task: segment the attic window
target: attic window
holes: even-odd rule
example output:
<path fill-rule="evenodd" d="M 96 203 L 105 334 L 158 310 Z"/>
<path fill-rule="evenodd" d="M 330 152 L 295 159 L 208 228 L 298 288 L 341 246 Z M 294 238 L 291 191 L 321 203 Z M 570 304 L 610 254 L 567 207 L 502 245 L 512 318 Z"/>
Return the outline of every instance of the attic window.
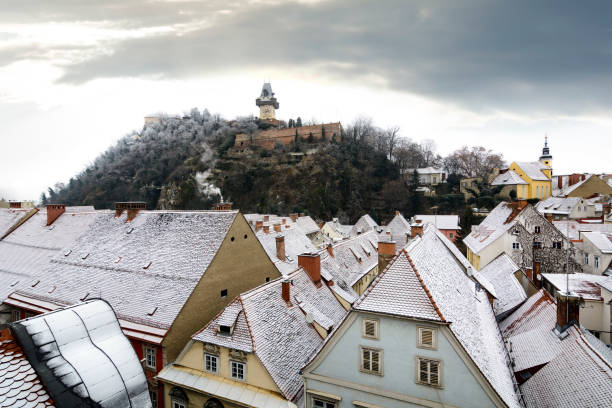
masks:
<path fill-rule="evenodd" d="M 223 325 L 219 325 L 219 329 L 218 330 L 219 334 L 224 335 L 231 335 L 231 326 Z"/>
<path fill-rule="evenodd" d="M 151 266 L 152 262 L 153 261 L 150 261 L 144 265 L 143 268 L 144 269 L 146 270 L 147 269 Z"/>
<path fill-rule="evenodd" d="M 153 316 L 158 309 L 158 307 L 154 307 L 151 311 L 146 314 L 149 316 Z"/>
<path fill-rule="evenodd" d="M 221 298 L 223 298 L 227 297 L 228 291 L 227 289 L 222 289 L 224 290 L 221 290 L 220 294 Z"/>
<path fill-rule="evenodd" d="M 129 228 L 126 232 L 127 234 L 131 234 L 133 232 L 134 228 L 133 227 Z"/>
<path fill-rule="evenodd" d="M 433 349 L 437 349 L 437 329 L 433 328 L 423 327 L 418 327 L 417 330 L 418 337 L 417 342 L 417 347 L 422 348 Z"/>
<path fill-rule="evenodd" d="M 64 253 L 64 256 L 69 256 L 71 254 L 72 250 L 71 249 L 67 251 Z"/>
<path fill-rule="evenodd" d="M 89 256 L 89 253 L 88 253 L 82 256 L 83 261 L 84 260 L 88 258 L 87 257 Z"/>

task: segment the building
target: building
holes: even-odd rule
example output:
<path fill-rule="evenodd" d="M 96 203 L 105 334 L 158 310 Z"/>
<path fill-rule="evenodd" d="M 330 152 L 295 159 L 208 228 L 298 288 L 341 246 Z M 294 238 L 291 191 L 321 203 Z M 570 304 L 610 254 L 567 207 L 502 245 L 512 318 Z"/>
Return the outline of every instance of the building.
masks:
<path fill-rule="evenodd" d="M 272 281 L 238 296 L 220 313 L 192 337 L 178 359 L 159 374 L 158 378 L 166 384 L 165 406 L 174 407 L 178 406 L 217 407 L 259 407 L 266 408 L 303 406 L 303 383 L 299 372 L 310 355 L 316 351 L 330 332 L 336 328 L 346 313 L 326 283 L 322 282 L 320 262 L 312 262 L 317 258 L 305 255 L 300 268 L 283 278 Z"/>
<path fill-rule="evenodd" d="M 12 323 L 9 328 L 0 331 L 0 385 L 0 406 L 5 407 L 95 407 L 151 407 L 151 401 L 143 369 L 135 352 L 122 332 L 112 308 L 105 301 L 93 300 L 71 307 L 58 310 Z"/>
<path fill-rule="evenodd" d="M 555 187 L 554 195 L 561 197 L 571 197 L 590 198 L 594 196 L 612 196 L 612 186 L 603 178 L 596 175 L 582 174 L 577 174 L 575 173 L 570 175 L 562 175 L 558 176 L 553 180 L 553 184 Z"/>
<path fill-rule="evenodd" d="M 395 215 L 389 223 L 381 228 L 381 232 L 379 234 L 379 240 L 383 240 L 392 241 L 396 244 L 397 252 L 407 244 L 411 237 L 412 231 L 411 225 L 399 211 L 395 211 Z"/>
<path fill-rule="evenodd" d="M 340 224 L 338 218 L 333 218 L 332 221 L 325 222 L 321 228 L 321 231 L 327 236 L 333 240 L 340 240 L 349 236 L 354 225 L 346 225 Z"/>
<path fill-rule="evenodd" d="M 582 261 L 582 268 L 584 272 L 596 275 L 612 275 L 612 232 L 605 232 L 594 231 L 590 232 L 584 232 L 580 233 L 579 238 L 576 244 L 580 251 L 579 259 Z"/>
<path fill-rule="evenodd" d="M 289 146 L 297 140 L 299 141 L 328 142 L 335 139 L 339 141 L 342 133 L 342 127 L 339 121 L 325 124 L 286 128 L 274 128 L 266 130 L 261 130 L 253 134 L 246 134 L 244 133 L 236 135 L 234 147 L 241 150 L 253 146 L 258 146 L 271 151 L 278 144 L 285 146 Z"/>
<path fill-rule="evenodd" d="M 591 408 L 607 406 L 612 398 L 612 372 L 611 368 L 612 354 L 604 344 L 577 324 L 576 314 L 577 302 L 567 303 L 565 296 L 557 296 L 556 300 L 543 289 L 532 296 L 507 318 L 499 324 L 512 360 L 512 365 L 526 408 L 547 408 L 560 407 Z M 569 301 L 576 299 L 570 296 Z M 565 309 L 565 304 L 571 307 Z"/>
<path fill-rule="evenodd" d="M 461 229 L 459 224 L 460 220 L 458 215 L 416 215 L 409 221 L 413 227 L 416 223 L 421 224 L 431 223 L 450 240 L 454 243 Z"/>
<path fill-rule="evenodd" d="M 260 109 L 260 114 L 259 118 L 263 120 L 275 120 L 276 118 L 275 113 L 277 108 L 279 110 L 279 104 L 277 100 L 269 82 L 265 82 L 263 86 L 260 97 L 256 99 L 256 104 Z"/>
<path fill-rule="evenodd" d="M 501 187 L 501 189 L 498 194 L 504 197 L 513 197 L 521 199 L 526 199 L 526 188 L 529 183 L 521 178 L 517 173 L 512 170 L 508 170 L 498 174 L 491 182 L 491 185 Z"/>
<path fill-rule="evenodd" d="M 580 197 L 550 197 L 545 200 L 538 202 L 535 206 L 536 210 L 545 216 L 550 220 L 573 219 L 593 219 L 602 215 L 601 206 Z"/>
<path fill-rule="evenodd" d="M 419 184 L 425 186 L 434 186 L 446 182 L 447 175 L 445 171 L 442 169 L 431 167 L 424 167 L 426 168 L 408 169 L 403 170 L 405 178 L 410 179 L 416 169 L 419 177 Z"/>
<path fill-rule="evenodd" d="M 378 231 L 380 228 L 376 222 L 372 218 L 369 214 L 365 214 L 358 219 L 358 220 L 353 226 L 350 232 L 350 235 L 354 236 L 370 230 Z"/>
<path fill-rule="evenodd" d="M 393 260 L 355 304 L 347 317 L 325 342 L 321 349 L 304 368 L 305 407 L 343 408 L 348 407 L 440 407 L 444 406 L 483 407 L 520 407 L 506 351 L 486 294 L 466 274 L 464 265 L 450 249 L 454 245 L 431 225 L 427 225 L 421 237 L 416 238 Z"/>
<path fill-rule="evenodd" d="M 118 203 L 116 211 L 98 213 L 79 237 L 54 253 L 47 265 L 29 276 L 19 278 L 20 285 L 3 302 L 9 310 L 20 315 L 45 312 L 84 301 L 93 297 L 102 298 L 110 303 L 116 312 L 122 329 L 132 344 L 139 358 L 145 360 L 145 371 L 150 388 L 157 400 L 154 405 L 161 403 L 162 392 L 154 378 L 164 365 L 176 358 L 191 336 L 208 322 L 237 295 L 281 275 L 259 243 L 243 216 L 236 211 L 148 211 L 140 209 L 142 203 Z"/>
<path fill-rule="evenodd" d="M 467 248 L 467 258 L 475 269 L 479 271 L 503 253 L 507 253 L 517 265 L 526 272 L 529 279 L 533 282 L 539 281 L 538 274 L 543 273 L 564 273 L 567 269 L 567 263 L 569 258 L 569 271 L 581 272 L 580 264 L 575 259 L 576 249 L 571 241 L 532 206 L 525 201 L 518 201 L 513 203 L 502 202 L 477 226 L 472 226 L 472 231 L 463 241 Z"/>

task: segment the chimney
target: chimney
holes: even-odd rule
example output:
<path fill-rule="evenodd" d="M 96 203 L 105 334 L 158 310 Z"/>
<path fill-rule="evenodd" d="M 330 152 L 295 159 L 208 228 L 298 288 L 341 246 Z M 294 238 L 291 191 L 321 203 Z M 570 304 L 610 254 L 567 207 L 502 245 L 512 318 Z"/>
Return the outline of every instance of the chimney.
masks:
<path fill-rule="evenodd" d="M 292 222 L 296 222 L 297 218 L 298 218 L 298 214 L 296 213 L 292 213 L 291 212 L 290 217 L 292 221 Z"/>
<path fill-rule="evenodd" d="M 571 292 L 569 294 L 563 291 L 557 291 L 555 295 L 557 306 L 557 319 L 555 327 L 556 331 L 560 334 L 564 333 L 572 324 L 579 323 L 579 314 L 581 298 L 575 293 Z"/>
<path fill-rule="evenodd" d="M 146 202 L 115 202 L 115 217 L 120 217 L 124 210 L 127 210 L 127 220 L 128 222 L 134 219 L 140 210 L 146 209 Z"/>
<path fill-rule="evenodd" d="M 221 202 L 214 205 L 213 210 L 218 211 L 227 211 L 232 210 L 232 203 L 228 202 Z"/>
<path fill-rule="evenodd" d="M 329 255 L 333 257 L 334 255 L 333 249 L 333 245 L 332 244 L 328 244 L 327 248 L 326 248 L 329 254 Z"/>
<path fill-rule="evenodd" d="M 306 253 L 298 255 L 298 266 L 303 268 L 307 273 L 313 282 L 319 287 L 321 279 L 321 274 L 320 255 L 311 253 Z"/>
<path fill-rule="evenodd" d="M 394 256 L 395 256 L 396 246 L 394 241 L 379 241 L 378 246 L 378 272 L 379 274 L 383 271 Z"/>
<path fill-rule="evenodd" d="M 529 280 L 533 282 L 533 270 L 531 268 L 527 268 L 526 271 L 526 275 Z"/>
<path fill-rule="evenodd" d="M 279 223 L 273 225 L 273 228 L 275 232 L 281 232 L 281 224 L 277 224 Z"/>
<path fill-rule="evenodd" d="M 257 220 L 255 223 L 255 230 L 258 231 L 262 229 L 263 225 L 263 221 Z"/>
<path fill-rule="evenodd" d="M 562 176 L 558 176 L 557 179 L 558 189 L 562 189 L 563 185 L 563 178 Z"/>
<path fill-rule="evenodd" d="M 263 220 L 265 222 L 269 222 L 269 215 L 264 215 Z"/>
<path fill-rule="evenodd" d="M 421 222 L 419 221 L 416 222 L 419 224 L 415 224 L 411 226 L 411 237 L 414 238 L 418 235 L 418 236 L 422 236 L 423 232 L 423 225 L 419 223 Z"/>
<path fill-rule="evenodd" d="M 299 217 L 304 217 L 305 215 L 305 213 L 299 213 Z"/>
<path fill-rule="evenodd" d="M 269 234 L 269 226 L 270 225 L 266 224 L 264 225 L 263 226 L 263 230 L 265 234 Z"/>
<path fill-rule="evenodd" d="M 584 174 L 582 174 L 581 177 L 581 181 L 584 181 L 586 179 L 586 175 Z"/>
<path fill-rule="evenodd" d="M 47 226 L 50 226 L 59 216 L 65 212 L 66 205 L 62 204 L 48 204 L 47 206 L 46 204 L 47 218 Z"/>
<path fill-rule="evenodd" d="M 290 298 L 290 287 L 291 283 L 289 279 L 284 279 L 281 284 L 282 292 L 282 297 L 285 302 L 286 302 L 288 306 L 292 306 Z"/>
<path fill-rule="evenodd" d="M 282 223 L 283 225 L 286 224 L 286 218 L 282 218 Z"/>
<path fill-rule="evenodd" d="M 534 283 L 536 287 L 540 288 L 541 286 L 541 280 L 540 271 L 541 265 L 539 261 L 534 260 L 533 263 L 533 283 Z"/>
<path fill-rule="evenodd" d="M 276 239 L 276 254 L 277 258 L 283 261 L 285 261 L 285 241 L 284 236 L 277 236 Z"/>
<path fill-rule="evenodd" d="M 400 215 L 400 211 L 398 210 L 395 211 L 395 216 L 399 216 Z"/>

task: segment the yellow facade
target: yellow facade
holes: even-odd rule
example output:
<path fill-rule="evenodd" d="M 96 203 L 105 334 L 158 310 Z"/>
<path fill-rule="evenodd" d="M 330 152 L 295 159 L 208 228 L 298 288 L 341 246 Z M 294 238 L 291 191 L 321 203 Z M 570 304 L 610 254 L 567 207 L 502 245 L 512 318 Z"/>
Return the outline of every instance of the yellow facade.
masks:
<path fill-rule="evenodd" d="M 475 254 L 468 248 L 467 249 L 467 258 L 470 263 L 474 268 L 477 271 L 481 270 L 480 269 L 480 256 Z"/>
<path fill-rule="evenodd" d="M 518 174 L 527 184 L 519 185 L 517 187 L 517 199 L 538 199 L 542 200 L 552 196 L 552 168 L 542 170 L 543 174 L 545 174 L 548 180 L 534 180 L 528 176 L 524 170 L 514 161 L 508 168 Z M 550 160 L 545 160 L 541 162 L 549 166 L 550 166 Z"/>

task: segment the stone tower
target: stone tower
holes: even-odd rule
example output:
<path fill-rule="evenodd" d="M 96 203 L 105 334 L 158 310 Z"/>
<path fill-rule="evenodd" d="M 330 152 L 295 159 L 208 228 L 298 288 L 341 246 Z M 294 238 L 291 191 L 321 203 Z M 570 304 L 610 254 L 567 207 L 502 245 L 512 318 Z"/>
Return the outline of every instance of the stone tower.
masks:
<path fill-rule="evenodd" d="M 279 108 L 279 104 L 272 91 L 271 85 L 269 82 L 265 82 L 262 89 L 260 97 L 256 99 L 256 104 L 260 109 L 260 114 L 259 118 L 263 120 L 275 120 L 275 110 Z"/>
<path fill-rule="evenodd" d="M 540 156 L 539 161 L 543 164 L 548 165 L 546 166 L 552 167 L 552 155 L 550 154 L 550 150 L 548 146 L 547 140 L 547 136 L 545 136 L 545 143 L 542 151 L 542 155 Z"/>

